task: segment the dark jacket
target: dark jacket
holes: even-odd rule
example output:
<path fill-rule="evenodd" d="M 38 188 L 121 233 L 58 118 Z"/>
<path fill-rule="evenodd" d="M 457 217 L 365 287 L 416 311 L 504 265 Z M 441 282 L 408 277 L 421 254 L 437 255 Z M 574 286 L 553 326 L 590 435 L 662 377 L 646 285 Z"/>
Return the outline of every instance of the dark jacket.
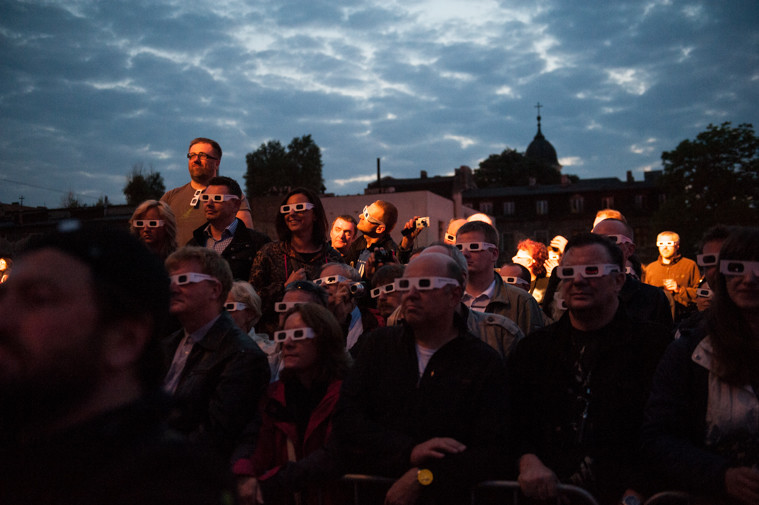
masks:
<path fill-rule="evenodd" d="M 224 250 L 221 255 L 227 262 L 232 270 L 234 280 L 248 280 L 250 276 L 250 270 L 254 259 L 257 253 L 264 244 L 271 242 L 271 239 L 263 233 L 245 227 L 244 222 L 238 218 L 234 218 L 238 221 L 236 230 L 232 240 Z M 186 245 L 205 247 L 207 239 L 204 229 L 209 225 L 206 223 L 193 231 L 193 237 Z"/>
<path fill-rule="evenodd" d="M 660 324 L 671 330 L 673 325 L 672 315 L 668 299 L 661 289 L 652 286 L 641 282 L 628 274 L 619 295 L 626 308 L 629 315 L 633 319 L 655 322 Z"/>
<path fill-rule="evenodd" d="M 495 290 L 491 299 L 484 312 L 494 313 L 502 315 L 510 319 L 515 322 L 526 336 L 535 331 L 544 327 L 544 322 L 543 315 L 537 302 L 528 292 L 519 288 L 504 283 L 500 275 L 494 273 L 494 278 L 496 283 Z"/>
<path fill-rule="evenodd" d="M 626 488 L 639 489 L 644 484 L 637 449 L 640 428 L 654 370 L 670 338 L 668 331 L 660 325 L 631 320 L 621 303 L 613 320 L 602 329 L 575 337 L 569 316 L 566 312 L 559 321 L 521 340 L 511 361 L 514 423 L 513 432 L 517 454 L 534 453 L 564 482 L 583 486 L 596 495 L 600 503 L 611 503 L 619 499 Z M 584 372 L 587 382 L 576 380 L 578 354 L 586 357 Z M 574 343 L 579 336 L 590 337 L 584 354 Z M 581 430 L 584 406 L 588 405 L 587 418 Z M 591 477 L 581 469 L 590 469 Z"/>
<path fill-rule="evenodd" d="M 374 244 L 370 247 L 367 247 L 367 242 L 365 236 L 362 235 L 356 239 L 350 247 L 348 252 L 345 256 L 345 263 L 359 270 L 359 259 L 362 252 L 368 249 L 370 252 L 374 252 L 377 248 L 382 248 L 386 251 L 391 252 L 394 256 L 400 260 L 399 255 L 399 250 L 397 245 L 388 233 L 386 233 Z M 369 280 L 364 276 L 365 280 Z"/>
<path fill-rule="evenodd" d="M 347 473 L 364 473 L 397 478 L 411 468 L 410 455 L 414 446 L 435 437 L 451 437 L 468 446 L 464 452 L 429 461 L 423 465 L 433 472 L 434 479 L 427 491 L 435 496 L 444 497 L 442 503 L 454 503 L 452 496 L 462 496 L 466 502 L 469 487 L 476 482 L 500 476 L 507 466 L 504 461 L 507 404 L 504 363 L 496 351 L 467 331 L 465 322 L 456 316 L 459 335 L 435 352 L 420 379 L 413 329 L 406 325 L 381 328 L 367 335 L 357 359 L 344 382 L 334 419 L 334 437 Z"/>
<path fill-rule="evenodd" d="M 181 375 L 174 395 L 177 406 L 170 419 L 170 426 L 192 438 L 214 447 L 224 459 L 228 459 L 237 445 L 243 443 L 240 437 L 244 428 L 256 417 L 258 403 L 270 380 L 270 370 L 266 354 L 260 349 L 250 337 L 239 329 L 227 312 L 223 311 L 218 319 L 202 340 L 193 346 Z M 166 357 L 168 369 L 178 346 L 184 338 L 184 330 L 179 330 L 166 339 Z"/>

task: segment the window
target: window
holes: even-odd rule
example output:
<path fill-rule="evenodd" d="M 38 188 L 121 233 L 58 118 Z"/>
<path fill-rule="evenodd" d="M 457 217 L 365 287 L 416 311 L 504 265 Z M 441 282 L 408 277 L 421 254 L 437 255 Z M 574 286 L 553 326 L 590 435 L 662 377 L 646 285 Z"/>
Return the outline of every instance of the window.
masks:
<path fill-rule="evenodd" d="M 487 214 L 492 214 L 493 207 L 493 203 L 491 202 L 480 202 L 479 207 L 480 212 Z"/>
<path fill-rule="evenodd" d="M 503 203 L 503 214 L 507 216 L 511 216 L 515 214 L 515 203 L 512 201 L 508 201 Z"/>
<path fill-rule="evenodd" d="M 548 214 L 548 201 L 546 200 L 538 200 L 536 203 L 536 213 L 539 215 L 544 215 Z"/>
<path fill-rule="evenodd" d="M 601 203 L 601 207 L 605 209 L 615 208 L 614 207 L 614 199 L 611 195 L 606 197 L 602 197 Z"/>
<path fill-rule="evenodd" d="M 570 212 L 573 214 L 581 214 L 584 210 L 584 198 L 580 195 L 573 195 L 570 199 Z"/>

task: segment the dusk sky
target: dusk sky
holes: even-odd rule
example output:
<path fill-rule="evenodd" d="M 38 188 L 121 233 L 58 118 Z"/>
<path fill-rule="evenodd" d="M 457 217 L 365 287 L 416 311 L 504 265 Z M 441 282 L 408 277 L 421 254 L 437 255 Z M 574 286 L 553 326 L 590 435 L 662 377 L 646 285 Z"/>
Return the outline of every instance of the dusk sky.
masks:
<path fill-rule="evenodd" d="M 322 150 L 326 191 L 340 195 L 360 193 L 376 176 L 376 158 L 381 158 L 383 176 L 418 177 L 422 169 L 430 175 L 450 175 L 461 164 L 476 168 L 482 159 L 511 147 L 523 153 L 536 133 L 536 102 L 542 103 L 542 131 L 556 149 L 564 172 L 585 178 L 633 175 L 640 181 L 644 171 L 661 169 L 660 154 L 703 131 L 709 123 L 757 123 L 759 108 L 759 4 L 756 0 L 650 1 L 370 0 L 182 1 L 4 0 L 0 7 L 0 133 L 0 202 L 58 207 L 69 190 L 89 206 L 106 194 L 112 203 L 123 203 L 126 177 L 137 162 L 162 173 L 168 190 L 189 181 L 185 156 L 191 138 L 202 136 L 218 140 L 224 151 L 220 172 L 244 183 L 245 155 L 271 139 L 286 145 L 291 139 L 309 133 Z"/>

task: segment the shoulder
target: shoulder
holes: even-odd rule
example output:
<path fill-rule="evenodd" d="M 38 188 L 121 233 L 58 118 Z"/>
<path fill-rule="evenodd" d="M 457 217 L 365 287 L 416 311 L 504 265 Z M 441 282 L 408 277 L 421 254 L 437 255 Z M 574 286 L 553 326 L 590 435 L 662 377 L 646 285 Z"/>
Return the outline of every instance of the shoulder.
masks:
<path fill-rule="evenodd" d="M 160 199 L 160 200 L 165 202 L 171 204 L 172 200 L 184 191 L 186 191 L 190 183 L 168 190 Z"/>

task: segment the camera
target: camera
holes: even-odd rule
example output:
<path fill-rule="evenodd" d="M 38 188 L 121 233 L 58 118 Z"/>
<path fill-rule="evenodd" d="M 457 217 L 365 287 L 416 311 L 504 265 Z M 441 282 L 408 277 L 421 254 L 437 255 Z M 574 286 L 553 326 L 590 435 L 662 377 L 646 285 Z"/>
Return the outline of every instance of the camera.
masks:
<path fill-rule="evenodd" d="M 364 284 L 360 282 L 355 282 L 350 285 L 350 293 L 355 296 L 358 297 L 362 296 L 364 294 L 365 288 Z"/>
<path fill-rule="evenodd" d="M 420 217 L 415 220 L 415 229 L 409 228 L 405 228 L 401 230 L 402 235 L 409 236 L 417 229 L 429 227 L 430 223 L 430 217 Z"/>
<path fill-rule="evenodd" d="M 375 263 L 391 263 L 394 261 L 394 257 L 393 252 L 389 250 L 385 250 L 384 248 L 376 248 L 374 252 Z"/>

